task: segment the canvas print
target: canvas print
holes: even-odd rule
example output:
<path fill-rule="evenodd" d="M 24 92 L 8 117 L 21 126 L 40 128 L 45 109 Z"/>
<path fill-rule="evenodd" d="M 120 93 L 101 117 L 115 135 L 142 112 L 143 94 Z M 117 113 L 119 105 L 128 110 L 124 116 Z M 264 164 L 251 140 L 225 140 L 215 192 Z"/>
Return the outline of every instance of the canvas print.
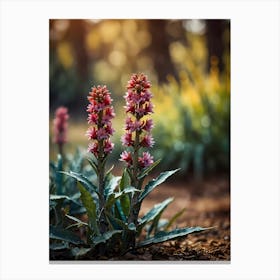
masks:
<path fill-rule="evenodd" d="M 230 49 L 230 20 L 224 19 L 117 19 L 49 19 L 49 26 L 49 173 L 49 260 L 54 261 L 123 261 L 127 262 L 168 261 L 230 261 Z"/>

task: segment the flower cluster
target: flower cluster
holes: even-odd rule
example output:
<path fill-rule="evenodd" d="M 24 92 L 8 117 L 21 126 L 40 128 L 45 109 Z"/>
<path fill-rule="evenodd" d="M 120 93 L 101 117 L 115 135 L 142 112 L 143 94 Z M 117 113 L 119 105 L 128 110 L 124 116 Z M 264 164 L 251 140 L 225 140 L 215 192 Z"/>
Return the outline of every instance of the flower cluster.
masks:
<path fill-rule="evenodd" d="M 54 125 L 54 140 L 53 138 L 54 143 L 59 144 L 57 145 L 62 145 L 67 142 L 67 129 L 68 123 L 67 125 L 68 118 L 69 120 L 68 109 L 62 106 L 58 108 L 57 109 L 55 113 L 55 118 L 53 123 Z"/>
<path fill-rule="evenodd" d="M 86 135 L 89 140 L 93 140 L 88 147 L 88 151 L 92 153 L 97 157 L 104 157 L 108 154 L 112 152 L 114 145 L 110 140 L 110 136 L 113 135 L 114 131 L 111 120 L 114 118 L 115 114 L 112 105 L 111 107 L 112 100 L 109 91 L 106 86 L 98 86 L 92 88 L 91 92 L 89 93 L 88 100 L 90 103 L 87 108 L 88 116 L 88 124 L 93 125 L 87 130 Z"/>
<path fill-rule="evenodd" d="M 152 95 L 150 91 L 151 83 L 147 79 L 147 77 L 143 74 L 133 74 L 128 82 L 127 88 L 127 92 L 124 97 L 126 102 L 126 106 L 125 107 L 127 115 L 125 122 L 125 133 L 122 138 L 122 142 L 123 146 L 129 147 L 131 146 L 135 151 L 142 147 L 149 148 L 154 145 L 154 140 L 151 134 L 151 131 L 153 127 L 153 123 L 152 119 L 147 118 L 153 111 L 153 105 L 151 101 Z M 138 157 L 138 166 L 144 168 L 150 166 L 153 162 L 153 157 L 147 152 L 143 152 L 142 157 Z M 120 160 L 126 162 L 128 166 L 132 166 L 133 161 L 131 152 L 125 151 L 121 155 Z"/>

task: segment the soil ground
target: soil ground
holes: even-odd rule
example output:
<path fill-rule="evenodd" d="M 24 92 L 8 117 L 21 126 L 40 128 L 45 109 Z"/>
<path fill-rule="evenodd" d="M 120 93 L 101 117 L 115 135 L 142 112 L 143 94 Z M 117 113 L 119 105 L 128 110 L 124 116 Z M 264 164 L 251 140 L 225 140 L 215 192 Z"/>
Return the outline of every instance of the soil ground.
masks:
<path fill-rule="evenodd" d="M 183 237 L 178 240 L 157 244 L 134 251 L 121 256 L 109 257 L 88 256 L 83 260 L 130 261 L 153 261 L 157 260 L 164 261 L 230 261 L 230 185 L 228 177 L 220 176 L 217 176 L 207 179 L 199 183 L 194 181 L 171 181 L 170 179 L 153 190 L 144 201 L 141 208 L 140 217 L 143 215 L 156 204 L 161 202 L 169 197 L 174 197 L 174 200 L 163 213 L 162 218 L 170 218 L 185 207 L 185 212 L 180 216 L 173 226 L 184 227 L 200 226 L 203 227 L 213 227 L 213 228 L 200 232 L 190 234 L 186 237 Z M 65 259 L 62 254 L 53 259 Z"/>
<path fill-rule="evenodd" d="M 149 199 L 144 200 L 141 211 L 141 215 L 145 213 L 156 204 L 171 196 L 175 198 L 165 211 L 162 218 L 170 218 L 184 207 L 186 209 L 183 215 L 179 217 L 176 223 L 179 227 L 193 226 L 214 227 L 214 228 L 201 232 L 191 234 L 181 240 L 171 241 L 149 247 L 117 258 L 119 260 L 169 260 L 173 261 L 182 260 L 193 260 L 230 261 L 230 186 L 228 178 L 221 176 L 222 177 L 209 178 L 202 182 L 198 183 L 193 181 L 168 184 L 163 184 L 149 194 Z M 116 260 L 116 258 L 111 258 L 111 260 Z"/>

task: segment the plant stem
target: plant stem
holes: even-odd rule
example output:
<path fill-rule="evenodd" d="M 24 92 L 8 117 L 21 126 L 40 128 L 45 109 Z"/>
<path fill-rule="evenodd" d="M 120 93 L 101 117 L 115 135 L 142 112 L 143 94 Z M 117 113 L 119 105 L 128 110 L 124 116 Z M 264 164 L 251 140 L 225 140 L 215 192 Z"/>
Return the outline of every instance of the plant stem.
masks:
<path fill-rule="evenodd" d="M 133 169 L 131 181 L 133 186 L 137 189 L 141 189 L 141 185 L 139 184 L 138 175 L 138 161 L 139 153 L 140 145 L 139 147 L 140 137 L 140 131 L 136 130 L 135 137 L 134 147 L 133 160 Z M 138 220 L 137 222 L 140 209 L 140 205 L 138 202 L 139 193 L 137 192 L 135 193 L 134 193 L 131 200 L 130 209 L 128 220 L 128 224 L 133 223 L 137 226 Z M 135 244 L 136 234 L 137 233 L 129 231 L 126 236 L 127 243 L 127 247 L 128 249 L 133 248 L 135 248 Z M 137 118 L 138 122 L 139 118 Z"/>

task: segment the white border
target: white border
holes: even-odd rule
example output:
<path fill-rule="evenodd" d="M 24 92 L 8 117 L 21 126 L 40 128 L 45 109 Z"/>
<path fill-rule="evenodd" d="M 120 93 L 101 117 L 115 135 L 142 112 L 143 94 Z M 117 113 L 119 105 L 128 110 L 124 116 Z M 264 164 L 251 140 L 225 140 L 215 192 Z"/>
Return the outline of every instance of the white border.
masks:
<path fill-rule="evenodd" d="M 274 279 L 280 279 L 279 262 L 279 96 L 279 1 L 273 1 L 117 1 L 9 1 L 1 1 L 1 155 L 1 173 L 0 212 L 1 216 L 0 271 L 1 279 L 134 279 Z M 219 264 L 145 265 L 79 264 L 59 265 L 49 264 L 48 255 L 48 97 L 48 18 L 222 18 L 231 18 L 231 52 L 232 74 L 231 111 L 231 158 L 232 256 L 230 264 Z"/>

